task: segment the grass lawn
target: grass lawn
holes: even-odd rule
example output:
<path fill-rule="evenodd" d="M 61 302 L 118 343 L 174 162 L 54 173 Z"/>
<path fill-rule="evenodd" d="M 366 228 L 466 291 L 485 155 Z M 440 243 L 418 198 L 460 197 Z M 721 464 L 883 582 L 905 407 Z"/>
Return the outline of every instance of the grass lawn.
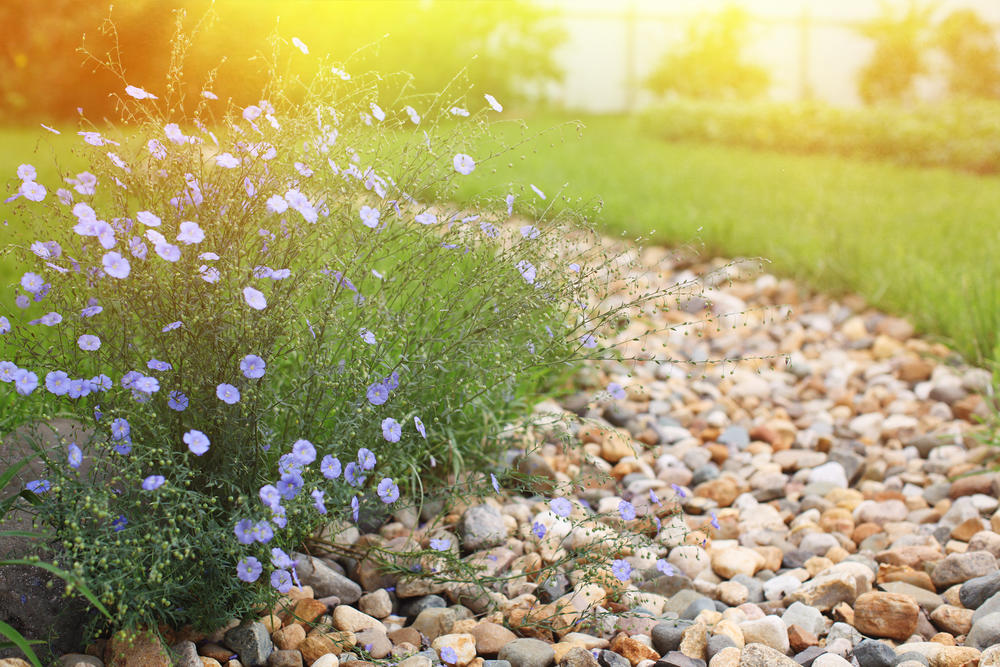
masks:
<path fill-rule="evenodd" d="M 458 198 L 470 198 L 488 188 L 503 196 L 509 182 L 534 183 L 552 198 L 567 184 L 562 196 L 584 202 L 603 201 L 598 221 L 605 229 L 668 244 L 702 241 L 709 251 L 729 256 L 759 255 L 772 261 L 772 270 L 827 292 L 855 291 L 886 311 L 909 316 L 922 331 L 943 338 L 971 360 L 998 359 L 1000 351 L 1000 223 L 1000 177 L 984 177 L 938 169 L 912 168 L 826 156 L 797 156 L 710 145 L 662 142 L 642 132 L 636 119 L 618 116 L 586 117 L 584 130 L 565 125 L 490 162 L 481 160 L 487 149 L 478 152 L 479 168 L 462 182 Z M 32 128 L 0 130 L 0 140 L 6 149 L 0 157 L 0 171 L 12 179 L 18 163 L 32 162 L 51 191 L 56 180 L 44 142 L 36 153 L 39 137 L 48 139 L 64 160 L 79 139 L 72 132 L 57 136 Z M 0 284 L 11 284 L 21 273 L 8 257 L 0 257 Z M 509 143 L 523 136 L 519 125 L 499 124 L 495 131 Z M 531 132 L 559 125 L 565 118 L 546 116 L 529 121 Z M 0 229 L 2 240 L 16 239 L 17 220 Z M 0 205 L 0 220 L 8 222 L 10 206 Z M 520 199 L 535 198 L 526 187 Z"/>
<path fill-rule="evenodd" d="M 471 175 L 458 196 L 469 196 L 487 186 L 502 190 L 509 180 L 535 184 L 552 198 L 566 182 L 565 197 L 604 200 L 599 222 L 607 231 L 639 235 L 668 245 L 701 240 L 709 251 L 729 256 L 759 255 L 772 261 L 771 270 L 827 292 L 856 291 L 881 309 L 908 316 L 923 332 L 941 337 L 971 360 L 1000 358 L 1000 179 L 938 169 L 914 168 L 827 156 L 798 156 L 711 145 L 662 142 L 641 131 L 635 118 L 601 115 L 585 119 L 583 132 L 568 127 L 552 133 L 496 161 L 496 169 L 486 162 Z M 557 125 L 559 117 L 532 119 L 531 130 Z M 520 137 L 521 130 L 511 125 L 503 133 L 509 141 Z M 529 189 L 520 197 L 535 198 Z"/>

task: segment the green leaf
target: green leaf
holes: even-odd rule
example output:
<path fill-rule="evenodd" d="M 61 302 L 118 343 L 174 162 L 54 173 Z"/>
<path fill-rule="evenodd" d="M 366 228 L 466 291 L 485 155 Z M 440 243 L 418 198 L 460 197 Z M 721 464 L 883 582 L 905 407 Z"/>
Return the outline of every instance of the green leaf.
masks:
<path fill-rule="evenodd" d="M 39 642 L 30 642 L 12 627 L 3 621 L 0 621 L 0 634 L 8 638 L 11 644 L 21 650 L 34 667 L 42 667 L 41 663 L 35 653 L 31 648 L 30 644 Z"/>
<path fill-rule="evenodd" d="M 13 465 L 0 475 L 0 489 L 5 488 L 20 470 L 22 468 L 26 466 L 35 456 L 31 455 L 22 459 Z"/>
<path fill-rule="evenodd" d="M 91 604 L 103 614 L 110 619 L 112 615 L 78 576 L 71 572 L 66 571 L 48 563 L 41 561 L 35 561 L 24 559 L 9 559 L 7 560 L 0 560 L 0 565 L 24 565 L 37 567 L 48 571 L 63 579 L 77 588 L 80 594 L 84 596 Z"/>
<path fill-rule="evenodd" d="M 45 534 L 33 531 L 13 530 L 7 531 L 0 531 L 0 537 L 22 537 L 32 539 L 43 539 L 47 537 Z"/>

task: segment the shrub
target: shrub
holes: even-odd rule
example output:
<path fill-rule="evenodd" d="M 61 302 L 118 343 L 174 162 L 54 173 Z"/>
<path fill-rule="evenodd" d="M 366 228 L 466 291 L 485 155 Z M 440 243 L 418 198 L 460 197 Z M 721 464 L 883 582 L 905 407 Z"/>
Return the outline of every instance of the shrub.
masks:
<path fill-rule="evenodd" d="M 257 104 L 239 107 L 215 98 L 210 76 L 197 99 L 185 98 L 182 65 L 191 38 L 182 34 L 175 44 L 171 73 L 162 88 L 138 88 L 110 58 L 97 58 L 121 78 L 122 126 L 79 130 L 87 171 L 65 175 L 70 188 L 38 182 L 34 166 L 22 165 L 13 184 L 21 216 L 34 222 L 35 241 L 17 249 L 32 266 L 15 285 L 16 308 L 5 298 L 0 329 L 17 356 L 0 362 L 3 388 L 48 418 L 52 409 L 82 422 L 90 435 L 75 442 L 34 441 L 48 473 L 27 486 L 41 501 L 31 509 L 55 537 L 54 563 L 87 584 L 121 628 L 194 625 L 207 630 L 270 603 L 296 581 L 289 553 L 328 524 L 384 516 L 400 495 L 448 485 L 467 470 L 488 470 L 502 450 L 496 427 L 523 412 L 524 401 L 579 359 L 605 354 L 598 337 L 624 325 L 622 312 L 657 298 L 656 290 L 633 300 L 606 298 L 621 269 L 614 257 L 606 257 L 583 228 L 548 219 L 542 190 L 482 199 L 474 211 L 431 199 L 448 191 L 448 182 L 502 157 L 502 151 L 474 158 L 464 152 L 500 104 L 488 95 L 469 118 L 464 90 L 449 89 L 437 96 L 382 96 L 403 86 L 320 57 L 312 80 L 284 75 L 293 60 L 313 57 L 297 38 L 289 50 L 275 37 L 268 83 Z M 538 221 L 518 226 L 509 219 L 519 198 Z"/>

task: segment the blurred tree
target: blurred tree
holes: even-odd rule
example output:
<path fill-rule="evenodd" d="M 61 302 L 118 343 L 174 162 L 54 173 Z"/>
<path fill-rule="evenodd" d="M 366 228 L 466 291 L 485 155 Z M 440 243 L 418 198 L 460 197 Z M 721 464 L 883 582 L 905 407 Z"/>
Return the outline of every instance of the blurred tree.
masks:
<path fill-rule="evenodd" d="M 241 105 L 265 81 L 262 53 L 270 53 L 267 38 L 276 28 L 285 40 L 295 35 L 309 45 L 312 56 L 328 53 L 337 60 L 350 61 L 355 71 L 371 69 L 384 73 L 407 72 L 413 75 L 413 92 L 437 92 L 462 69 L 478 93 L 489 92 L 506 103 L 522 100 L 563 75 L 555 60 L 555 50 L 566 37 L 561 27 L 552 20 L 555 14 L 526 0 L 487 2 L 452 2 L 444 0 L 215 0 L 131 0 L 113 9 L 121 58 L 130 82 L 161 96 L 170 57 L 170 39 L 174 29 L 173 10 L 185 9 L 189 26 L 211 9 L 216 18 L 212 31 L 196 40 L 185 63 L 190 93 L 197 94 L 208 71 L 218 66 L 219 77 L 212 89 Z M 90 63 L 81 68 L 84 57 L 76 51 L 86 32 L 88 49 L 102 59 L 113 45 L 110 37 L 96 30 L 108 13 L 101 5 L 73 0 L 52 0 L 43 11 L 26 2 L 0 2 L 0 20 L 5 27 L 0 74 L 0 120 L 38 120 L 74 117 L 79 106 L 92 118 L 113 114 L 114 101 L 107 92 L 121 90 L 123 86 Z M 292 58 L 291 73 L 307 72 L 308 62 Z"/>
<path fill-rule="evenodd" d="M 947 59 L 946 72 L 950 92 L 955 96 L 977 98 L 1000 98 L 1000 54 L 993 28 L 971 9 L 957 9 L 946 17 L 937 27 L 933 42 L 944 54 Z"/>
<path fill-rule="evenodd" d="M 646 81 L 646 88 L 659 95 L 670 93 L 694 99 L 751 99 L 766 92 L 770 84 L 770 73 L 763 67 L 745 61 L 743 52 L 750 36 L 750 17 L 746 11 L 736 6 L 728 6 L 718 13 L 698 17 L 687 27 L 685 40 L 677 49 L 667 52 Z"/>
<path fill-rule="evenodd" d="M 930 46 L 930 34 L 935 5 L 913 0 L 899 13 L 886 1 L 882 0 L 880 16 L 860 25 L 857 31 L 876 42 L 870 61 L 860 69 L 858 76 L 858 89 L 860 97 L 868 104 L 885 101 L 894 102 L 907 101 L 912 95 L 914 82 L 917 76 L 927 71 L 926 55 Z"/>

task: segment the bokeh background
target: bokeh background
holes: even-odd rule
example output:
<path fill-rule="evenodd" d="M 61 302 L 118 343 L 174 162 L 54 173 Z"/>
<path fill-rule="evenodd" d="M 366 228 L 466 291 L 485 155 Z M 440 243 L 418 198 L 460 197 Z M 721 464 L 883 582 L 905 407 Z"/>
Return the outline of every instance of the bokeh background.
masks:
<path fill-rule="evenodd" d="M 11 182 L 16 165 L 70 152 L 78 141 L 74 134 L 43 135 L 39 123 L 73 131 L 83 115 L 95 124 L 117 117 L 113 96 L 123 85 L 85 59 L 81 45 L 98 58 L 120 58 L 130 83 L 159 94 L 172 58 L 170 43 L 179 17 L 188 29 L 208 14 L 214 23 L 195 42 L 185 60 L 192 91 L 215 69 L 214 92 L 240 106 L 257 101 L 270 36 L 299 37 L 314 55 L 328 53 L 357 70 L 411 73 L 416 91 L 438 92 L 463 70 L 475 97 L 490 92 L 504 103 L 498 136 L 518 140 L 525 130 L 555 128 L 515 155 L 510 169 L 478 170 L 455 196 L 467 197 L 508 182 L 533 183 L 560 196 L 559 205 L 600 203 L 596 221 L 610 231 L 641 235 L 649 242 L 700 244 L 708 254 L 764 256 L 775 271 L 831 293 L 854 292 L 884 310 L 908 316 L 923 332 L 941 339 L 970 360 L 986 364 L 1000 357 L 1000 176 L 1000 4 L 992 0 L 464 0 L 130 0 L 111 9 L 101 3 L 55 0 L 45 4 L 1 1 L 0 161 Z M 13 281 L 18 266 L 8 257 L 0 258 L 0 280 Z M 114 20 L 118 50 L 103 23 L 109 16 Z M 2 231 L 14 239 L 18 223 L 9 219 Z"/>

